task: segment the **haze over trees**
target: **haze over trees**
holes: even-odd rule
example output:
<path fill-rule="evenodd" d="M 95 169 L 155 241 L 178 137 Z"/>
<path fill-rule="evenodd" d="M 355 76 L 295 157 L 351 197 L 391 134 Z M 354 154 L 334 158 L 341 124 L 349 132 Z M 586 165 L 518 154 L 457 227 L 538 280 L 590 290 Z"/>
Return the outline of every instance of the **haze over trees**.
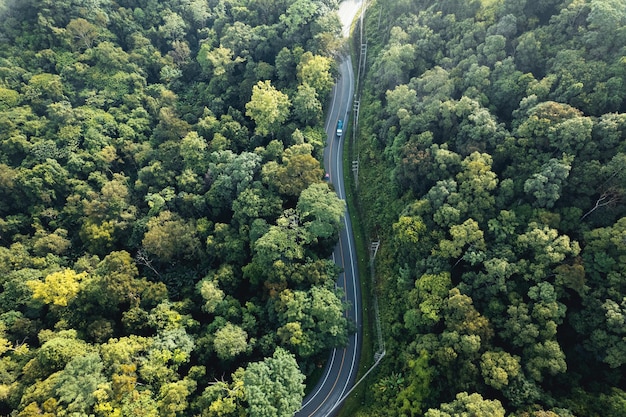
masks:
<path fill-rule="evenodd" d="M 323 109 L 336 72 L 334 56 L 339 45 L 340 25 L 336 0 L 254 1 L 0 0 L 0 414 L 24 417 L 37 415 L 154 416 L 289 416 L 300 407 L 306 377 L 323 362 L 329 349 L 346 343 L 349 327 L 335 282 L 339 269 L 328 259 L 338 236 L 344 204 L 323 180 L 321 157 L 324 144 Z"/>
<path fill-rule="evenodd" d="M 379 0 L 369 8 L 364 29 L 368 44 L 368 63 L 361 100 L 359 144 L 360 168 L 358 197 L 367 234 L 380 237 L 382 243 L 375 262 L 387 354 L 369 389 L 360 416 L 601 416 L 626 416 L 626 340 L 625 335 L 626 271 L 624 264 L 626 113 L 626 4 L 623 0 L 479 1 L 425 1 L 399 2 Z"/>

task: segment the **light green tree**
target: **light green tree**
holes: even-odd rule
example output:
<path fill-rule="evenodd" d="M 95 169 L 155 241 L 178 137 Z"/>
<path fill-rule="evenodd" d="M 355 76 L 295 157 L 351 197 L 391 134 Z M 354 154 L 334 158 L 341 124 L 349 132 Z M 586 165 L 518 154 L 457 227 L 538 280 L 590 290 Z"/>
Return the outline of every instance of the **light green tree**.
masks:
<path fill-rule="evenodd" d="M 416 280 L 414 289 L 409 293 L 409 299 L 412 303 L 412 308 L 406 312 L 404 317 L 407 330 L 414 332 L 419 331 L 420 326 L 433 326 L 440 322 L 443 317 L 443 310 L 447 302 L 448 295 L 452 286 L 450 272 L 443 272 L 439 274 L 425 274 Z"/>
<path fill-rule="evenodd" d="M 186 23 L 182 17 L 178 13 L 174 12 L 167 8 L 162 14 L 163 24 L 158 27 L 159 32 L 163 37 L 169 41 L 179 40 L 183 39 L 185 35 L 187 30 Z"/>
<path fill-rule="evenodd" d="M 459 225 L 453 225 L 450 229 L 451 240 L 444 239 L 440 241 L 439 248 L 436 253 L 445 258 L 450 258 L 458 260 L 463 259 L 473 264 L 483 260 L 485 250 L 486 246 L 483 232 L 476 221 L 471 218 Z"/>
<path fill-rule="evenodd" d="M 341 228 L 340 222 L 345 210 L 345 202 L 339 199 L 336 193 L 329 188 L 328 184 L 324 183 L 314 183 L 302 191 L 298 200 L 296 207 L 305 228 L 313 237 L 328 238 L 338 233 Z"/>
<path fill-rule="evenodd" d="M 306 51 L 301 57 L 300 62 L 297 67 L 297 72 L 298 78 L 302 84 L 306 84 L 313 88 L 317 94 L 317 97 L 325 97 L 329 94 L 334 82 L 330 70 L 332 62 L 330 58 L 318 55 L 314 55 L 310 52 Z"/>
<path fill-rule="evenodd" d="M 378 60 L 372 67 L 377 81 L 382 91 L 393 88 L 398 85 L 403 84 L 407 82 L 411 71 L 415 65 L 415 57 L 416 49 L 414 44 L 408 42 L 408 35 L 400 26 L 395 26 L 391 28 L 390 41 Z"/>
<path fill-rule="evenodd" d="M 97 26 L 82 18 L 77 18 L 70 21 L 66 27 L 66 33 L 71 45 L 81 48 L 91 48 L 100 35 L 100 30 Z"/>
<path fill-rule="evenodd" d="M 160 261 L 167 262 L 177 257 L 186 258 L 191 258 L 195 256 L 200 248 L 200 244 L 193 225 L 185 221 L 175 214 L 167 210 L 162 212 L 157 216 L 150 219 L 147 223 L 147 230 L 143 238 L 142 243 L 146 251 L 157 256 Z"/>
<path fill-rule="evenodd" d="M 196 389 L 196 382 L 189 378 L 186 378 L 182 380 L 167 383 L 161 386 L 157 401 L 157 405 L 160 417 L 176 417 L 187 411 L 189 406 L 188 399 L 189 395 Z"/>
<path fill-rule="evenodd" d="M 201 295 L 205 302 L 203 308 L 206 312 L 210 313 L 214 313 L 218 305 L 223 301 L 225 294 L 219 287 L 218 283 L 212 279 L 206 278 L 198 283 L 197 287 Z"/>
<path fill-rule="evenodd" d="M 298 86 L 297 91 L 293 99 L 293 107 L 294 116 L 301 122 L 306 125 L 315 123 L 322 117 L 322 105 L 318 98 L 318 94 L 314 88 L 305 83 Z"/>
<path fill-rule="evenodd" d="M 245 398 L 249 406 L 247 414 L 251 417 L 291 417 L 300 408 L 304 394 L 304 376 L 300 371 L 293 355 L 278 347 L 272 357 L 267 358 L 260 362 L 253 362 L 246 367 L 243 377 Z"/>
<path fill-rule="evenodd" d="M 489 154 L 474 152 L 463 160 L 462 164 L 462 171 L 455 177 L 459 186 L 459 193 L 462 196 L 460 204 L 456 207 L 463 211 L 466 209 L 470 216 L 480 222 L 492 212 L 495 202 L 495 198 L 491 191 L 496 189 L 498 182 L 496 174 L 491 170 L 492 158 Z"/>
<path fill-rule="evenodd" d="M 213 49 L 208 43 L 203 43 L 200 48 L 197 59 L 201 67 L 205 73 L 210 73 L 216 77 L 222 77 L 229 74 L 236 64 L 242 63 L 246 60 L 240 56 L 235 57 L 234 53 L 231 49 L 221 46 Z"/>
<path fill-rule="evenodd" d="M 490 400 L 484 399 L 482 395 L 478 393 L 467 394 L 466 392 L 461 392 L 456 395 L 456 399 L 449 403 L 441 404 L 438 409 L 430 409 L 423 415 L 426 417 L 454 417 L 461 416 L 484 417 L 505 417 L 505 410 L 499 400 Z"/>
<path fill-rule="evenodd" d="M 244 385 L 244 368 L 238 368 L 231 376 L 231 382 L 227 382 L 223 380 L 216 381 L 206 387 L 199 401 L 203 406 L 204 410 L 202 416 L 205 417 L 239 417 L 244 409 L 245 390 Z"/>
<path fill-rule="evenodd" d="M 244 190 L 239 193 L 236 199 L 232 202 L 233 218 L 234 223 L 238 225 L 241 231 L 243 227 L 250 226 L 253 221 L 257 219 L 270 219 L 278 217 L 282 211 L 282 201 L 279 196 L 271 192 L 266 188 L 259 184 Z"/>
<path fill-rule="evenodd" d="M 251 152 L 244 152 L 237 154 L 230 150 L 223 150 L 211 154 L 206 175 L 206 179 L 210 184 L 211 187 L 206 196 L 210 204 L 214 207 L 222 209 L 229 208 L 238 194 L 242 192 L 251 185 L 260 167 L 261 156 Z"/>
<path fill-rule="evenodd" d="M 187 168 L 198 174 L 202 174 L 206 173 L 208 161 L 208 156 L 206 151 L 208 147 L 206 140 L 196 132 L 192 131 L 187 134 L 180 142 L 180 153 Z"/>
<path fill-rule="evenodd" d="M 103 374 L 103 364 L 100 355 L 96 353 L 89 353 L 83 356 L 79 356 L 73 359 L 67 364 L 58 381 L 58 386 L 56 390 L 59 397 L 60 403 L 67 405 L 67 411 L 73 413 L 89 413 L 96 400 L 94 394 L 100 384 L 104 383 L 107 380 Z"/>
<path fill-rule="evenodd" d="M 347 321 L 344 315 L 344 307 L 336 293 L 327 288 L 314 286 L 308 291 L 284 289 L 279 295 L 275 308 L 279 322 L 282 326 L 279 330 L 280 337 L 289 346 L 293 347 L 300 357 L 309 357 L 319 353 L 329 348 L 343 345 L 347 340 Z"/>
<path fill-rule="evenodd" d="M 426 351 L 422 351 L 418 358 L 409 361 L 406 379 L 408 383 L 406 387 L 400 391 L 395 399 L 396 404 L 402 416 L 418 416 L 423 414 L 423 403 L 425 399 L 429 394 L 431 389 L 430 384 L 432 380 L 432 369 L 428 364 L 428 356 Z"/>
<path fill-rule="evenodd" d="M 541 281 L 550 273 L 550 269 L 563 261 L 568 257 L 577 256 L 580 252 L 580 246 L 577 241 L 572 241 L 568 235 L 561 235 L 557 230 L 544 226 L 542 227 L 536 223 L 532 222 L 528 226 L 527 232 L 517 236 L 517 249 L 520 254 L 525 252 L 529 254 L 517 262 L 520 271 L 527 280 Z"/>
<path fill-rule="evenodd" d="M 227 323 L 224 327 L 215 332 L 213 345 L 218 357 L 223 360 L 229 360 L 244 352 L 248 349 L 248 334 L 240 327 L 231 323 Z"/>
<path fill-rule="evenodd" d="M 400 252 L 408 264 L 417 258 L 422 248 L 420 244 L 427 236 L 427 229 L 422 217 L 420 216 L 401 215 L 398 219 L 392 226 L 394 250 Z"/>
<path fill-rule="evenodd" d="M 543 381 L 545 374 L 554 375 L 567 371 L 567 365 L 565 359 L 565 355 L 559 344 L 556 340 L 546 340 L 548 341 L 533 344 L 526 349 L 524 353 L 523 363 L 527 372 L 530 377 L 539 382 Z"/>
<path fill-rule="evenodd" d="M 40 333 L 39 337 L 43 343 L 41 347 L 37 350 L 35 358 L 27 364 L 24 372 L 28 374 L 28 370 L 32 370 L 36 372 L 41 372 L 46 376 L 63 369 L 74 358 L 80 356 L 93 350 L 94 349 L 81 339 L 78 339 L 76 330 L 66 330 L 55 333 L 48 330 Z M 32 375 L 36 377 L 40 377 L 43 375 Z"/>
<path fill-rule="evenodd" d="M 136 390 L 123 399 L 121 411 L 123 416 L 150 417 L 161 417 L 158 408 L 157 402 L 153 397 L 153 393 L 149 390 L 138 391 Z"/>
<path fill-rule="evenodd" d="M 280 193 L 290 196 L 298 196 L 304 190 L 314 183 L 320 182 L 324 171 L 321 167 L 319 162 L 311 154 L 298 154 L 289 158 L 285 166 L 279 166 L 274 179 L 277 183 L 277 186 Z"/>
<path fill-rule="evenodd" d="M 256 124 L 255 132 L 260 135 L 265 136 L 273 134 L 278 127 L 288 118 L 291 105 L 289 97 L 272 86 L 270 81 L 259 81 L 252 89 L 252 96 L 250 100 L 246 105 L 246 115 L 253 119 Z"/>
<path fill-rule="evenodd" d="M 304 244 L 310 242 L 310 237 L 307 231 L 300 223 L 300 219 L 298 215 L 292 211 L 288 211 L 282 216 L 277 219 L 276 225 L 270 226 L 269 230 L 255 242 L 254 247 L 255 255 L 258 261 L 263 265 L 268 267 L 278 260 L 291 261 L 302 260 L 304 256 Z"/>
<path fill-rule="evenodd" d="M 521 372 L 520 358 L 503 351 L 486 351 L 481 357 L 481 361 L 480 365 L 482 374 L 484 379 L 487 384 L 497 389 L 501 389 L 505 386 L 509 384 L 509 381 L 517 376 Z"/>

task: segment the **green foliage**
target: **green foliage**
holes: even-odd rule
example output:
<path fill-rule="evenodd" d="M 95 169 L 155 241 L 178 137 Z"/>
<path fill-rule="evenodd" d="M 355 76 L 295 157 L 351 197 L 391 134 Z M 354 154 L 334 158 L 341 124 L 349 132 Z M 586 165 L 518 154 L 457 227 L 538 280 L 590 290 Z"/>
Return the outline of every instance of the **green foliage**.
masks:
<path fill-rule="evenodd" d="M 211 47 L 208 43 L 203 43 L 199 51 L 197 59 L 203 70 L 203 71 L 207 72 L 211 71 L 214 76 L 220 77 L 231 71 L 233 66 L 244 61 L 244 59 L 240 57 L 234 58 L 234 54 L 232 50 L 228 48 L 220 47 L 213 49 Z"/>
<path fill-rule="evenodd" d="M 88 275 L 84 273 L 77 274 L 74 270 L 66 269 L 63 271 L 56 272 L 46 276 L 44 282 L 38 281 L 29 281 L 28 285 L 33 292 L 33 297 L 42 301 L 47 304 L 52 304 L 58 306 L 66 307 L 71 300 L 76 297 L 80 289 L 80 281 Z"/>
<path fill-rule="evenodd" d="M 328 238 L 332 236 L 336 236 L 341 228 L 341 219 L 345 210 L 345 203 L 337 197 L 337 194 L 332 191 L 326 183 L 313 183 L 300 194 L 296 208 L 299 213 L 300 218 L 308 232 L 316 238 Z"/>
<path fill-rule="evenodd" d="M 569 173 L 572 167 L 564 161 L 559 161 L 553 158 L 543 167 L 540 173 L 535 174 L 524 183 L 524 192 L 530 194 L 536 199 L 535 204 L 540 207 L 551 208 L 560 197 L 561 188 Z"/>
<path fill-rule="evenodd" d="M 278 348 L 271 357 L 259 362 L 250 363 L 246 368 L 243 377 L 245 399 L 249 406 L 248 412 L 251 417 L 268 417 L 272 416 L 283 417 L 291 416 L 300 408 L 304 392 L 304 376 L 300 372 L 294 357 L 283 349 Z"/>
<path fill-rule="evenodd" d="M 62 331 L 56 334 L 43 330 L 39 336 L 42 343 L 41 348 L 37 350 L 35 358 L 30 361 L 26 366 L 31 366 L 33 374 L 30 376 L 42 376 L 46 377 L 53 373 L 62 369 L 75 357 L 78 357 L 88 352 L 91 348 L 82 340 L 78 339 L 76 331 L 72 330 Z"/>
<path fill-rule="evenodd" d="M 442 313 L 445 301 L 451 288 L 451 281 L 449 273 L 445 272 L 440 274 L 434 275 L 426 274 L 421 276 L 415 283 L 415 289 L 411 290 L 410 298 L 413 305 L 418 307 L 406 312 L 404 317 L 407 330 L 414 331 L 418 329 L 422 326 L 432 326 L 438 324 L 443 317 Z"/>
<path fill-rule="evenodd" d="M 422 415 L 423 411 L 423 405 L 431 392 L 430 385 L 432 376 L 428 364 L 428 358 L 426 353 L 422 351 L 417 359 L 409 361 L 408 366 L 409 370 L 407 376 L 407 387 L 399 391 L 395 401 L 397 405 L 400 415 L 415 416 Z"/>
<path fill-rule="evenodd" d="M 521 369 L 519 357 L 512 356 L 506 352 L 490 352 L 492 351 L 483 353 L 481 360 L 481 371 L 486 383 L 491 386 L 497 389 L 501 389 L 505 386 L 509 384 L 510 379 L 515 378 L 519 373 Z"/>
<path fill-rule="evenodd" d="M 601 415 L 603 411 L 591 411 L 595 397 L 624 385 L 623 329 L 624 302 L 622 234 L 626 212 L 619 202 L 624 194 L 623 168 L 624 130 L 624 89 L 623 52 L 616 42 L 625 35 L 618 22 L 623 22 L 622 1 L 563 1 L 529 2 L 495 1 L 457 2 L 447 1 L 393 2 L 382 0 L 368 7 L 363 28 L 368 37 L 367 68 L 359 81 L 362 91 L 357 139 L 360 164 L 357 197 L 366 235 L 377 237 L 382 243 L 375 262 L 376 287 L 387 353 L 386 361 L 374 383 L 376 395 L 367 399 L 360 415 L 420 415 L 435 416 L 458 415 Z M 407 386 L 406 360 L 426 351 L 433 384 L 423 403 L 400 411 L 394 408 Z"/>
<path fill-rule="evenodd" d="M 321 182 L 323 171 L 318 162 L 311 154 L 297 154 L 288 158 L 284 166 L 279 166 L 277 171 L 275 180 L 278 184 L 278 191 L 282 194 L 289 196 L 295 196 L 299 195 L 312 184 L 317 182 Z"/>
<path fill-rule="evenodd" d="M 299 261 L 304 259 L 304 248 L 302 244 L 310 240 L 309 234 L 299 223 L 299 216 L 294 211 L 288 211 L 276 221 L 277 225 L 272 225 L 266 233 L 257 239 L 254 245 L 255 255 L 256 260 L 262 265 L 271 265 L 275 262 L 280 260 L 289 262 L 294 261 Z"/>
<path fill-rule="evenodd" d="M 302 397 L 300 368 L 310 372 L 328 347 L 342 344 L 349 331 L 339 296 L 329 289 L 340 271 L 327 259 L 336 241 L 344 205 L 322 180 L 321 158 L 325 139 L 323 120 L 326 98 L 334 82 L 334 61 L 340 36 L 336 1 L 228 2 L 142 0 L 138 2 L 102 0 L 90 2 L 45 0 L 37 2 L 0 1 L 0 396 L 0 414 L 128 416 L 244 415 L 250 409 L 244 390 L 244 368 L 275 351 L 278 343 L 295 352 L 297 337 L 312 343 L 294 359 L 278 353 L 264 380 L 281 386 L 280 378 L 288 378 L 280 392 L 286 403 L 271 399 L 278 414 L 292 415 Z M 276 314 L 276 296 L 288 287 L 311 298 L 304 311 L 317 317 L 296 329 Z M 210 385 L 225 375 L 233 375 L 232 382 Z"/>
<path fill-rule="evenodd" d="M 307 85 L 314 89 L 318 97 L 325 97 L 329 94 L 333 84 L 333 80 L 330 71 L 332 60 L 327 57 L 312 54 L 311 52 L 305 52 L 301 57 L 297 69 L 298 78 L 303 85 Z"/>
<path fill-rule="evenodd" d="M 298 290 L 294 291 L 287 289 L 280 292 L 275 308 L 278 321 L 281 326 L 278 330 L 278 335 L 282 345 L 290 348 L 302 357 L 314 357 L 330 348 L 344 345 L 347 341 L 347 319 L 342 315 L 343 307 L 341 301 L 337 293 L 327 288 L 321 287 L 313 287 L 310 291 L 306 292 Z"/>
<path fill-rule="evenodd" d="M 478 393 L 468 394 L 464 392 L 456 394 L 456 399 L 449 403 L 441 404 L 440 409 L 430 409 L 425 413 L 425 417 L 450 417 L 458 415 L 470 415 L 478 417 L 485 417 L 489 416 L 498 417 L 504 417 L 505 411 L 499 400 L 486 400 Z"/>
<path fill-rule="evenodd" d="M 100 357 L 97 353 L 92 353 L 84 356 L 79 356 L 71 360 L 66 366 L 59 378 L 57 391 L 59 398 L 61 404 L 67 404 L 67 411 L 75 413 L 86 413 L 95 404 L 96 400 L 94 394 L 99 385 L 105 382 L 105 378 L 102 372 L 103 368 L 103 364 Z"/>
<path fill-rule="evenodd" d="M 215 332 L 214 347 L 218 357 L 222 360 L 227 360 L 232 359 L 242 352 L 245 352 L 248 347 L 247 333 L 240 327 L 227 322 L 226 326 Z"/>
<path fill-rule="evenodd" d="M 196 236 L 194 227 L 183 220 L 178 218 L 171 211 L 163 211 L 158 216 L 151 219 L 147 222 L 147 230 L 143 238 L 142 243 L 147 252 L 156 255 L 160 261 L 167 262 L 177 257 L 193 258 L 199 250 L 200 244 Z"/>
<path fill-rule="evenodd" d="M 256 125 L 255 132 L 264 136 L 275 133 L 278 128 L 288 117 L 291 103 L 287 95 L 277 90 L 272 86 L 270 81 L 259 81 L 252 89 L 252 95 L 251 99 L 246 105 L 246 115 L 250 117 L 254 120 Z"/>
<path fill-rule="evenodd" d="M 322 106 L 318 98 L 319 96 L 318 92 L 312 87 L 305 83 L 306 84 L 299 85 L 297 92 L 293 99 L 294 110 L 294 116 L 300 121 L 305 124 L 314 123 L 321 119 L 322 113 Z"/>
<path fill-rule="evenodd" d="M 208 279 L 203 279 L 198 285 L 199 291 L 205 301 L 204 310 L 209 313 L 214 313 L 219 304 L 223 301 L 225 293 L 221 290 L 216 282 L 212 280 Z"/>
<path fill-rule="evenodd" d="M 245 397 L 244 384 L 243 378 L 244 374 L 243 368 L 240 368 L 232 374 L 232 381 L 230 384 L 223 381 L 218 381 L 207 386 L 201 398 L 201 403 L 204 405 L 203 410 L 203 416 L 217 417 L 236 416 L 241 408 Z"/>
<path fill-rule="evenodd" d="M 188 398 L 192 392 L 196 387 L 196 382 L 187 378 L 183 380 L 169 383 L 162 386 L 159 393 L 159 398 L 157 402 L 157 406 L 159 411 L 159 416 L 164 416 L 175 417 L 188 409 Z"/>
<path fill-rule="evenodd" d="M 229 150 L 225 150 L 212 153 L 206 174 L 206 178 L 210 183 L 210 189 L 206 195 L 207 201 L 213 208 L 226 208 L 231 206 L 237 195 L 247 189 L 251 185 L 256 173 L 259 169 L 261 159 L 259 155 L 249 152 L 243 152 L 238 155 Z"/>

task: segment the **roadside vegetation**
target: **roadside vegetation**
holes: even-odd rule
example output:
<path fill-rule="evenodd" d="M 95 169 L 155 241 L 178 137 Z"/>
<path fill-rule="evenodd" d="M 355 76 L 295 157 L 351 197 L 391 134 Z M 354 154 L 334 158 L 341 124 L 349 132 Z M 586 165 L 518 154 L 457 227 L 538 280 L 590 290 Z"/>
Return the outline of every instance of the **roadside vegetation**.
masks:
<path fill-rule="evenodd" d="M 377 1 L 368 7 L 365 29 L 368 47 L 358 142 L 360 159 L 358 196 L 361 219 L 367 235 L 381 238 L 376 270 L 387 355 L 370 387 L 358 416 L 514 416 L 519 417 L 626 416 L 626 92 L 626 4 L 623 0 Z"/>

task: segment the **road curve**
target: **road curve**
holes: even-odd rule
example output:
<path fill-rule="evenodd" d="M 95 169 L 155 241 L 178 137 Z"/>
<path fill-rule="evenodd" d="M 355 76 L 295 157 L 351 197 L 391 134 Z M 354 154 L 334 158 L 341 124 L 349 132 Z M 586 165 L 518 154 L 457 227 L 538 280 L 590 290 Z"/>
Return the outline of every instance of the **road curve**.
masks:
<path fill-rule="evenodd" d="M 338 276 L 337 286 L 343 288 L 344 300 L 348 305 L 346 316 L 356 324 L 357 331 L 350 336 L 346 348 L 334 348 L 327 362 L 323 374 L 315 388 L 303 401 L 302 407 L 295 415 L 299 417 L 318 417 L 335 416 L 340 406 L 340 402 L 354 383 L 358 370 L 362 332 L 361 298 L 354 239 L 349 215 L 346 210 L 343 218 L 344 226 L 332 258 L 345 271 Z M 326 121 L 327 143 L 324 154 L 324 165 L 331 181 L 340 199 L 345 199 L 345 189 L 342 157 L 345 138 L 336 136 L 336 126 L 339 119 L 344 120 L 344 134 L 348 127 L 348 122 L 354 91 L 354 76 L 350 57 L 346 57 L 340 64 L 340 76 L 333 90 L 331 107 Z"/>

